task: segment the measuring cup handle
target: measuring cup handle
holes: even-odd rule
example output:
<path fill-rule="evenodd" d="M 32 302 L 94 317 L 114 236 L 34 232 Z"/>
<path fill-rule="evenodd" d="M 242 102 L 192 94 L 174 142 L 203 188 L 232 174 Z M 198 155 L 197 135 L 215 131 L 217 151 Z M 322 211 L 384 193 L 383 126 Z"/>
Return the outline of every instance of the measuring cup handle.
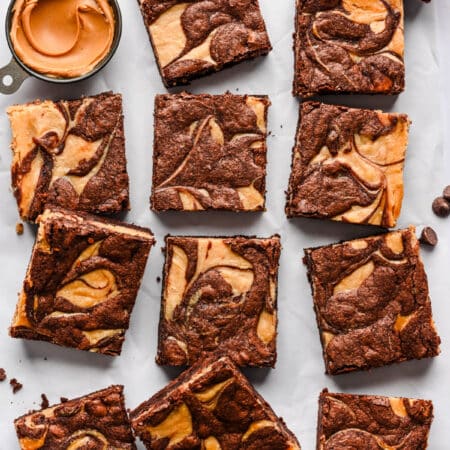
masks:
<path fill-rule="evenodd" d="M 29 77 L 29 76 L 19 65 L 13 58 L 10 63 L 0 69 L 0 93 L 5 94 L 12 94 L 18 90 L 22 84 L 25 79 Z M 6 84 L 5 80 L 9 76 L 12 80 L 11 84 Z"/>

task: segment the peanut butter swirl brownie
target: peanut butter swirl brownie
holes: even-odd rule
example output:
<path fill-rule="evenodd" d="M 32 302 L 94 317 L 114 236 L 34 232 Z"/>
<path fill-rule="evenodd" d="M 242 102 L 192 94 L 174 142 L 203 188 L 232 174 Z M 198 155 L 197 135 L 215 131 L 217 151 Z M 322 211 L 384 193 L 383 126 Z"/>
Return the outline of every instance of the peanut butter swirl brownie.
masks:
<path fill-rule="evenodd" d="M 404 90 L 405 78 L 404 59 L 403 0 L 297 0 L 297 9 L 295 39 L 295 62 L 294 95 L 309 96 L 328 93 L 397 94 Z"/>
<path fill-rule="evenodd" d="M 323 353 L 327 374 L 334 374 L 377 367 L 397 362 L 435 356 L 439 354 L 440 339 L 434 326 L 428 289 L 427 279 L 419 253 L 419 246 L 414 227 L 407 229 L 318 248 L 305 250 L 305 262 L 311 284 L 317 321 L 323 347 Z"/>
<path fill-rule="evenodd" d="M 227 66 L 265 54 L 271 50 L 271 46 L 257 0 L 138 0 L 151 41 L 162 78 L 167 87 L 186 84 L 192 79 L 220 70 Z"/>
<path fill-rule="evenodd" d="M 290 217 L 298 216 L 327 219 L 363 224 L 379 225 L 385 227 L 394 227 L 400 213 L 403 196 L 403 168 L 408 138 L 409 121 L 407 115 L 385 113 L 369 110 L 330 105 L 314 102 L 306 102 L 301 105 L 296 141 L 293 152 L 292 169 L 287 196 L 286 214 Z"/>
<path fill-rule="evenodd" d="M 428 437 L 433 417 L 433 405 L 431 401 L 426 400 L 379 396 L 330 393 L 325 389 L 321 394 L 319 400 L 318 433 L 317 450 L 346 450 L 351 449 L 378 450 L 383 449 L 426 450 Z"/>
<path fill-rule="evenodd" d="M 31 259 L 10 331 L 12 337 L 46 341 L 56 344 L 116 356 L 120 353 L 150 249 L 155 242 L 150 230 L 113 221 L 107 221 L 81 213 L 75 213 L 60 209 L 45 210 L 39 218 L 39 228 Z"/>
<path fill-rule="evenodd" d="M 15 420 L 15 426 L 21 450 L 37 449 L 48 450 L 103 449 L 132 450 L 136 449 L 135 441 L 125 407 L 123 392 L 123 386 L 115 385 L 88 395 L 46 408 L 39 411 L 31 412 Z"/>
<path fill-rule="evenodd" d="M 178 449 L 237 450 L 300 450 L 300 446 L 296 438 L 287 428 L 282 419 L 277 417 L 271 408 L 256 391 L 228 357 L 217 358 L 213 356 L 197 363 L 149 400 L 143 403 L 130 414 L 133 429 L 149 450 Z"/>
<path fill-rule="evenodd" d="M 206 354 L 213 351 L 230 355 L 239 366 L 274 366 L 276 358 L 277 294 L 278 261 L 281 249 L 279 235 L 267 239 L 239 237 L 181 237 L 167 236 L 166 241 L 166 261 L 159 331 L 159 341 L 157 363 L 165 365 L 190 365 Z"/>
<path fill-rule="evenodd" d="M 54 102 L 50 100 L 11 106 L 7 110 L 11 125 L 13 159 L 11 168 L 12 172 L 12 185 L 17 201 L 20 215 L 23 220 L 34 221 L 43 210 L 46 204 L 93 213 L 116 213 L 129 208 L 129 186 L 126 164 L 121 95 L 108 92 L 95 96 L 75 100 Z"/>
<path fill-rule="evenodd" d="M 270 103 L 267 96 L 233 95 L 229 93 L 222 95 L 194 95 L 183 93 L 175 95 L 157 95 L 155 101 L 154 150 L 153 181 L 151 204 L 153 211 L 181 210 L 186 211 L 212 210 L 247 211 L 257 211 L 264 210 L 265 204 L 267 113 Z"/>

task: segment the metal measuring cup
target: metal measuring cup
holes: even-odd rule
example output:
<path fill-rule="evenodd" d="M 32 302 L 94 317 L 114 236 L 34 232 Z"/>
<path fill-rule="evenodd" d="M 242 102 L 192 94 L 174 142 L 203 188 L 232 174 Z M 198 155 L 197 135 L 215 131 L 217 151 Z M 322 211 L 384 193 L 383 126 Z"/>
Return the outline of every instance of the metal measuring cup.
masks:
<path fill-rule="evenodd" d="M 111 59 L 115 52 L 119 44 L 122 31 L 122 19 L 119 5 L 117 0 L 108 0 L 113 10 L 115 22 L 114 36 L 110 51 L 101 62 L 90 71 L 83 75 L 71 78 L 58 78 L 45 75 L 34 70 L 24 64 L 17 55 L 11 40 L 10 33 L 13 15 L 13 10 L 16 0 L 11 0 L 10 4 L 7 11 L 5 22 L 5 29 L 7 42 L 12 54 L 12 59 L 8 64 L 0 69 L 0 93 L 5 94 L 11 94 L 17 91 L 20 87 L 25 79 L 31 76 L 47 82 L 62 84 L 67 84 L 84 80 L 92 76 L 102 69 Z M 6 84 L 5 80 L 9 76 L 12 80 L 11 84 Z"/>

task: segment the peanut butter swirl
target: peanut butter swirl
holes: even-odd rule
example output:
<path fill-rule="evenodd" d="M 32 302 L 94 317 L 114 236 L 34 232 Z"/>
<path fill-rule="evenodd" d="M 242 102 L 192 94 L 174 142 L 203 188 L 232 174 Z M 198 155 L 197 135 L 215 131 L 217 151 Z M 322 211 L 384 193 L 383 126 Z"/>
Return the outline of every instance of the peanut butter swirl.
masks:
<path fill-rule="evenodd" d="M 114 36 L 115 24 L 114 13 L 108 0 L 17 0 L 13 9 L 13 16 L 10 36 L 15 52 L 24 64 L 36 71 L 51 77 L 62 78 L 71 78 L 81 76 L 89 72 L 102 61 L 109 52 L 111 48 Z"/>

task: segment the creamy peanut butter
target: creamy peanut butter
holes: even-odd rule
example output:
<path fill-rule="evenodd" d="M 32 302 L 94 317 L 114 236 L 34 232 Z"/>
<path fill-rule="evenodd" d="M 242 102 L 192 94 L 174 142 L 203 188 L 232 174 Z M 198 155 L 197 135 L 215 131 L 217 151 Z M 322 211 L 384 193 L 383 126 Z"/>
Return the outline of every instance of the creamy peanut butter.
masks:
<path fill-rule="evenodd" d="M 115 26 L 114 12 L 107 0 L 17 0 L 14 6 L 10 36 L 16 54 L 25 65 L 38 72 L 55 78 L 73 78 L 87 74 L 105 58 L 111 49 L 114 36 Z"/>

